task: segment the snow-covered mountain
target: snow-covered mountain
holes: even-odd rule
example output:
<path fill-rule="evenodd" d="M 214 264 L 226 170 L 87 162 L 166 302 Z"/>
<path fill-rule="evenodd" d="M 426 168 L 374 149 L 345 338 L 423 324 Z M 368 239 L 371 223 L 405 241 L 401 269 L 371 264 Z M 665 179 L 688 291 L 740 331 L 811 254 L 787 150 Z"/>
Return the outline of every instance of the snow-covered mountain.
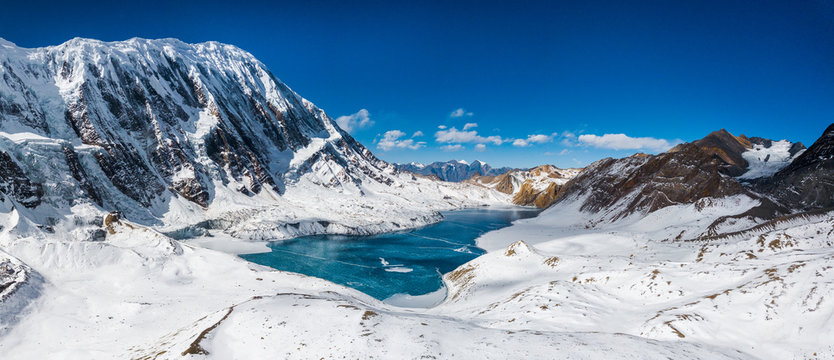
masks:
<path fill-rule="evenodd" d="M 487 176 L 496 176 L 515 169 L 507 167 L 497 168 L 492 168 L 489 164 L 476 160 L 470 163 L 463 160 L 451 160 L 446 162 L 434 162 L 427 165 L 418 163 L 400 164 L 394 164 L 398 169 L 426 176 L 435 176 L 441 180 L 451 182 L 462 182 L 476 175 Z"/>
<path fill-rule="evenodd" d="M 566 183 L 580 173 L 583 169 L 560 169 L 551 165 L 544 165 L 526 170 L 511 170 L 496 176 L 485 176 L 475 175 L 464 182 L 482 185 L 513 196 L 513 204 L 525 206 L 535 206 L 541 208 L 549 207 L 561 194 L 560 193 Z"/>
<path fill-rule="evenodd" d="M 581 210 L 590 213 L 603 213 L 612 221 L 636 214 L 644 215 L 672 205 L 691 204 L 710 199 L 741 195 L 761 202 L 755 209 L 726 218 L 718 219 L 710 233 L 722 231 L 716 228 L 723 224 L 738 221 L 764 221 L 790 213 L 784 201 L 754 185 L 771 178 L 762 172 L 760 163 L 770 160 L 770 156 L 759 157 L 755 154 L 761 154 L 763 148 L 743 135 L 737 137 L 722 129 L 694 142 L 681 144 L 666 152 L 658 155 L 637 154 L 623 159 L 603 159 L 588 166 L 577 176 L 565 185 L 564 193 L 557 199 L 555 203 L 581 202 Z M 795 146 L 784 140 L 785 145 L 774 149 L 773 164 L 767 165 L 770 174 L 783 168 L 789 169 L 790 160 L 800 160 L 804 147 L 800 144 Z M 744 175 L 751 171 L 756 171 L 755 182 Z M 759 139 L 763 143 L 774 143 L 769 140 Z M 707 234 L 687 234 L 691 236 L 698 236 Z"/>
<path fill-rule="evenodd" d="M 95 317 L 81 309 L 88 299 L 110 305 L 145 298 L 160 305 L 177 296 L 148 292 L 157 285 L 148 284 L 127 291 L 133 299 L 111 300 L 101 281 L 122 284 L 137 283 L 135 278 L 168 279 L 179 284 L 217 276 L 192 262 L 201 260 L 192 247 L 173 240 L 198 236 L 223 249 L 245 239 L 278 239 L 318 233 L 369 234 L 413 228 L 441 220 L 440 210 L 511 202 L 507 195 L 472 185 L 441 182 L 404 173 L 378 158 L 343 131 L 320 109 L 288 88 L 248 52 L 220 43 L 186 44 L 174 39 L 156 40 L 135 39 L 110 43 L 86 39 L 74 39 L 58 46 L 26 50 L 0 39 L 0 207 L 0 352 L 9 358 L 9 346 L 57 356 L 57 352 L 29 347 L 3 335 L 12 330 L 25 334 L 40 322 L 37 313 L 48 318 L 52 299 L 69 301 L 82 317 Z M 231 256 L 207 253 L 216 268 L 242 263 Z M 152 312 L 177 312 L 176 306 L 162 306 L 135 319 L 134 325 L 155 317 Z M 117 357 L 120 350 L 104 355 L 89 354 L 83 358 Z M 225 304 L 231 297 L 203 292 L 199 298 L 218 295 Z M 79 337 L 59 326 L 68 338 Z M 176 321 L 195 320 L 188 315 Z M 202 302 L 197 297 L 186 302 Z"/>
<path fill-rule="evenodd" d="M 437 221 L 436 209 L 505 202 L 503 195 L 466 185 L 442 184 L 404 174 L 380 159 L 338 127 L 326 113 L 288 88 L 252 55 L 233 46 L 218 43 L 186 44 L 175 39 L 153 40 L 136 39 L 109 43 L 86 39 L 74 39 L 58 46 L 26 50 L 6 41 L 0 42 L 0 166 L 7 175 L 0 183 L 0 191 L 13 200 L 6 207 L 38 209 L 24 213 L 32 222 L 53 230 L 68 219 L 67 209 L 86 206 L 94 211 L 118 211 L 133 221 L 182 234 L 202 228 L 221 229 L 241 237 L 282 237 L 307 233 L 387 231 Z M 364 196 L 366 209 L 354 209 L 356 202 L 342 200 Z M 363 220 L 346 221 L 347 214 L 366 214 Z M 419 188 L 419 199 L 405 199 Z M 242 225 L 238 218 L 251 219 Z"/>

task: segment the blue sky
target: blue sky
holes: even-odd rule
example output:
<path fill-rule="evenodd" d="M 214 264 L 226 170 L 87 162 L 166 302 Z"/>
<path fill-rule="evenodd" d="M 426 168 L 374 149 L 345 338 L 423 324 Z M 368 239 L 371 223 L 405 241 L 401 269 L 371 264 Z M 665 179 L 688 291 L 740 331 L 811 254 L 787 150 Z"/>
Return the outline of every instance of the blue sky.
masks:
<path fill-rule="evenodd" d="M 637 151 L 658 152 L 677 142 L 694 140 L 723 127 L 736 134 L 806 142 L 809 146 L 834 119 L 834 2 L 828 0 L 762 1 L 655 1 L 439 2 L 381 1 L 353 2 L 298 1 L 228 2 L 70 2 L 55 4 L 32 1 L 3 1 L 0 16 L 0 36 L 25 48 L 57 44 L 77 36 L 113 41 L 136 37 L 175 37 L 191 43 L 212 40 L 234 44 L 254 54 L 288 85 L 349 127 L 353 135 L 385 160 L 398 162 L 477 158 L 501 166 L 530 166 L 547 163 L 562 167 L 581 166 L 606 156 L 626 156 Z"/>

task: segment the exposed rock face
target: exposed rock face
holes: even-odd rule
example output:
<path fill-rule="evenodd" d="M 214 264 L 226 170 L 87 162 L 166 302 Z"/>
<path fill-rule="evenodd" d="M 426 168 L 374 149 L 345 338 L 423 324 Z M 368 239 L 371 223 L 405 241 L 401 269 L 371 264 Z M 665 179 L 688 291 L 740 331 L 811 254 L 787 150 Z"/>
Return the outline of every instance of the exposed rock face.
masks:
<path fill-rule="evenodd" d="M 543 165 L 527 170 L 513 170 L 497 176 L 474 176 L 466 182 L 490 187 L 504 193 L 513 195 L 513 203 L 522 206 L 535 206 L 541 208 L 545 208 L 549 206 L 557 199 L 564 184 L 579 173 L 582 169 L 560 169 L 550 165 Z"/>
<path fill-rule="evenodd" d="M 43 278 L 29 267 L 18 259 L 0 250 L 0 335 L 4 335 L 10 329 L 23 317 L 24 311 L 29 305 L 39 294 L 42 287 Z"/>
<path fill-rule="evenodd" d="M 608 211 L 613 220 L 636 213 L 648 213 L 671 205 L 695 203 L 702 199 L 719 198 L 735 195 L 745 195 L 760 201 L 760 205 L 738 216 L 769 219 L 789 213 L 790 207 L 808 210 L 834 206 L 831 186 L 834 182 L 834 176 L 830 170 L 834 163 L 827 162 L 834 147 L 834 130 L 830 126 L 825 135 L 806 151 L 801 143 L 792 144 L 782 141 L 785 158 L 794 161 L 782 163 L 785 167 L 774 175 L 752 180 L 741 181 L 740 177 L 748 171 L 750 166 L 748 153 L 755 147 L 760 150 L 769 148 L 778 142 L 756 137 L 735 136 L 723 129 L 712 133 L 702 139 L 679 145 L 665 153 L 654 155 L 639 154 L 623 159 L 603 159 L 589 166 L 578 176 L 565 185 L 563 190 L 556 195 L 556 203 L 568 199 L 582 199 L 581 210 L 591 212 Z M 768 162 L 770 155 L 757 161 Z"/>
<path fill-rule="evenodd" d="M 553 204 L 559 196 L 559 192 L 564 188 L 564 185 L 559 185 L 555 183 L 551 183 L 545 190 L 539 191 L 533 188 L 532 184 L 529 181 L 522 184 L 520 191 L 513 197 L 513 202 L 518 205 L 527 206 L 534 206 L 540 208 L 546 208 Z"/>
<path fill-rule="evenodd" d="M 797 142 L 792 145 L 789 150 L 789 155 L 792 157 L 796 156 L 800 151 L 806 150 L 806 149 L 805 145 L 801 142 Z"/>
<path fill-rule="evenodd" d="M 702 198 L 711 197 L 721 197 L 745 193 L 745 189 L 734 179 L 721 174 L 728 168 L 733 169 L 737 164 L 725 161 L 724 153 L 716 151 L 714 147 L 704 148 L 694 143 L 678 146 L 675 151 L 654 156 L 619 159 L 605 159 L 593 164 L 569 184 L 568 194 L 582 195 L 587 193 L 588 197 L 581 210 L 596 212 L 619 205 L 620 212 L 615 218 L 637 212 L 651 212 L 670 205 L 682 203 L 692 203 Z"/>
<path fill-rule="evenodd" d="M 28 208 L 33 208 L 39 205 L 44 194 L 42 185 L 29 180 L 22 170 L 10 156 L 7 152 L 0 151 L 0 193 L 10 197 L 16 202 Z"/>
<path fill-rule="evenodd" d="M 831 124 L 814 144 L 799 156 L 789 165 L 775 174 L 772 178 L 765 179 L 756 185 L 757 190 L 767 194 L 771 194 L 777 201 L 793 209 L 803 210 L 826 209 L 834 207 L 834 124 Z"/>
<path fill-rule="evenodd" d="M 750 148 L 752 144 L 750 140 L 743 135 L 737 137 L 732 135 L 724 129 L 721 130 L 713 132 L 701 139 L 695 141 L 690 144 L 681 144 L 670 150 L 666 153 L 672 153 L 682 151 L 687 151 L 687 147 L 694 145 L 703 153 L 699 154 L 690 154 L 688 155 L 705 156 L 714 159 L 719 170 L 723 173 L 732 176 L 738 176 L 744 173 L 749 163 L 741 156 L 745 151 Z"/>
<path fill-rule="evenodd" d="M 465 181 L 469 183 L 473 183 L 485 186 L 491 187 L 500 192 L 511 195 L 518 191 L 520 184 L 517 179 L 511 176 L 509 171 L 503 174 L 494 176 L 487 176 L 475 175 Z"/>
<path fill-rule="evenodd" d="M 24 272 L 25 270 L 21 264 L 13 262 L 13 259 L 12 259 L 3 253 L 0 253 L 0 303 L 15 290 L 14 288 L 20 284 L 25 279 Z"/>
<path fill-rule="evenodd" d="M 0 139 L 0 165 L 4 171 L 0 191 L 27 207 L 38 206 L 44 193 L 41 182 L 62 196 L 53 201 L 73 202 L 82 196 L 108 209 L 152 208 L 172 197 L 182 197 L 205 208 L 211 204 L 216 193 L 215 183 L 245 194 L 256 194 L 267 188 L 280 194 L 286 185 L 311 172 L 318 183 L 328 187 L 355 186 L 365 179 L 390 184 L 389 174 L 395 171 L 390 165 L 375 158 L 368 150 L 334 125 L 329 116 L 283 84 L 250 54 L 233 46 L 216 43 L 186 44 L 174 39 L 156 40 L 138 39 L 109 43 L 85 39 L 74 39 L 58 46 L 26 50 L 0 39 L 0 131 L 11 134 Z M 57 173 L 71 174 L 67 180 Z"/>
<path fill-rule="evenodd" d="M 514 169 L 506 167 L 500 168 L 493 168 L 489 165 L 478 160 L 471 163 L 457 160 L 451 160 L 446 162 L 437 162 L 427 165 L 414 163 L 406 164 L 395 164 L 398 169 L 411 172 L 422 175 L 429 176 L 433 175 L 444 181 L 459 182 L 469 179 L 474 176 L 497 176 Z"/>
<path fill-rule="evenodd" d="M 525 182 L 521 186 L 519 190 L 515 194 L 513 198 L 513 202 L 517 204 L 533 204 L 539 192 L 535 191 L 530 183 Z"/>
<path fill-rule="evenodd" d="M 102 200 L 89 180 L 85 171 L 78 158 L 78 156 L 72 148 L 66 144 L 62 146 L 66 161 L 72 176 L 79 185 L 79 186 L 86 194 L 86 196 L 93 200 L 97 204 L 102 206 Z"/>

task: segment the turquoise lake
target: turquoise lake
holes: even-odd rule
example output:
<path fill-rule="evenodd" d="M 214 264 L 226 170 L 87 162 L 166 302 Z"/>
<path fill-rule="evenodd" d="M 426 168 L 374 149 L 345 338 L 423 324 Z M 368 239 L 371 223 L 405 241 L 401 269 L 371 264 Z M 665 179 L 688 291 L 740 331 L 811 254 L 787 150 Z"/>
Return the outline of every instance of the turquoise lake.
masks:
<path fill-rule="evenodd" d="M 443 212 L 444 220 L 436 224 L 408 231 L 368 236 L 349 236 L 329 235 L 309 236 L 269 243 L 271 252 L 241 255 L 246 260 L 280 270 L 294 272 L 321 278 L 359 290 L 382 301 L 396 294 L 421 295 L 437 291 L 443 287 L 441 276 L 484 253 L 474 242 L 481 234 L 508 226 L 515 220 L 536 216 L 541 210 L 528 208 L 480 208 Z"/>

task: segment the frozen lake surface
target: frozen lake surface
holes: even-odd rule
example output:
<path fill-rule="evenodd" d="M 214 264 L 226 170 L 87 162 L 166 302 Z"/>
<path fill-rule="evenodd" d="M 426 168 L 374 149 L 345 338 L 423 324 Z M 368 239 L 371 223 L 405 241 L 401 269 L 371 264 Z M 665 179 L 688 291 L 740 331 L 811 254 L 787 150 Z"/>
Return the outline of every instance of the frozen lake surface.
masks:
<path fill-rule="evenodd" d="M 475 246 L 475 240 L 483 233 L 509 226 L 514 220 L 536 216 L 541 210 L 528 208 L 480 208 L 445 212 L 444 220 L 436 224 L 410 231 L 368 236 L 348 236 L 324 235 L 303 237 L 269 243 L 271 252 L 241 255 L 244 259 L 280 270 L 295 272 L 321 278 L 359 290 L 381 300 L 434 293 L 442 289 L 442 275 L 483 254 L 483 250 Z"/>

